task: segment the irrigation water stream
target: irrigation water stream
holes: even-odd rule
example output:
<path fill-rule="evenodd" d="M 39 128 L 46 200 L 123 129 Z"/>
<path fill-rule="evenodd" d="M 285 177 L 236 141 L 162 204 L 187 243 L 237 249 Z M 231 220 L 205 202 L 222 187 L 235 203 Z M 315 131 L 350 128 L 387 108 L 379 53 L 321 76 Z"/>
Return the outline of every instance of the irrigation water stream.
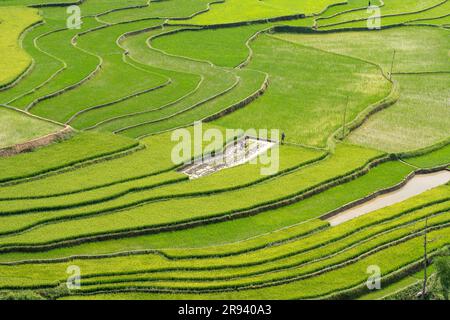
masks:
<path fill-rule="evenodd" d="M 402 187 L 397 190 L 378 196 L 373 199 L 351 208 L 344 211 L 327 219 L 331 226 L 335 226 L 355 218 L 361 216 L 379 209 L 393 205 L 425 192 L 426 191 L 448 183 L 450 180 L 450 171 L 446 170 L 440 171 L 428 174 L 419 174 L 415 176 Z"/>

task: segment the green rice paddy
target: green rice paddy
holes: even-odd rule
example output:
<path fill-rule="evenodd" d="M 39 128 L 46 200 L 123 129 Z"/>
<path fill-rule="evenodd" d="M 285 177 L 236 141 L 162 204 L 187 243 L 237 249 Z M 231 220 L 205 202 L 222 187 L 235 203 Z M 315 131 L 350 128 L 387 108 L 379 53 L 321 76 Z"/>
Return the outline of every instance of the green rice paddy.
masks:
<path fill-rule="evenodd" d="M 450 182 L 333 226 L 326 219 L 382 195 L 396 192 L 419 174 L 445 174 L 450 165 L 450 99 L 449 28 L 450 0 L 396 0 L 370 1 L 381 9 L 380 28 L 371 31 L 367 1 L 305 0 L 175 0 L 157 1 L 135 0 L 86 0 L 79 3 L 82 25 L 74 29 L 67 25 L 69 1 L 37 0 L 2 0 L 0 4 L 0 146 L 13 148 L 68 127 L 70 135 L 35 146 L 27 152 L 0 158 L 0 299 L 9 295 L 59 299 L 381 299 L 417 282 L 422 263 L 423 230 L 436 240 L 428 244 L 431 259 L 450 244 Z M 245 161 L 194 179 L 185 174 L 185 164 L 207 155 L 206 145 L 214 158 L 230 148 L 234 154 L 256 152 L 256 161 Z M 270 151 L 250 150 L 243 137 L 257 134 L 275 129 L 273 136 L 260 136 L 275 143 Z M 366 288 L 367 266 L 378 265 L 382 271 L 382 290 L 374 292 Z M 81 288 L 67 289 L 67 267 L 78 266 L 81 272 Z M 177 163 L 174 159 L 178 134 L 186 136 L 187 147 Z M 264 158 L 279 160 L 275 171 L 264 175 Z M 239 130 L 221 140 L 210 133 L 225 135 L 229 130 Z M 203 121 L 203 136 L 198 136 L 196 122 Z"/>

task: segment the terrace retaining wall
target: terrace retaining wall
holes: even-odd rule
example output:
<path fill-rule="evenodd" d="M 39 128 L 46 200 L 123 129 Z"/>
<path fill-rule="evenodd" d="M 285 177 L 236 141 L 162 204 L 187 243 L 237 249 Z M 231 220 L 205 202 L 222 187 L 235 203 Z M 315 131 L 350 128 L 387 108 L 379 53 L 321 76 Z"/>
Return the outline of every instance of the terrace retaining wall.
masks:
<path fill-rule="evenodd" d="M 56 141 L 64 139 L 70 135 L 74 130 L 69 126 L 65 126 L 63 129 L 53 133 L 22 143 L 0 149 L 0 157 L 9 157 L 20 153 L 32 151 L 34 149 L 44 146 L 48 145 Z"/>

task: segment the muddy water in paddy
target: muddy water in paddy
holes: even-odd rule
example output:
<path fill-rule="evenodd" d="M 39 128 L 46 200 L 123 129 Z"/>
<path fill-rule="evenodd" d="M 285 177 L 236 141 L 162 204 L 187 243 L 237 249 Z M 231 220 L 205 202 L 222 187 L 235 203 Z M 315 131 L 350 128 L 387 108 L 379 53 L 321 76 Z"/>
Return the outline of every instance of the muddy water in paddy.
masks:
<path fill-rule="evenodd" d="M 399 189 L 379 196 L 373 199 L 351 208 L 327 219 L 326 220 L 333 226 L 335 226 L 355 218 L 382 208 L 401 202 L 429 190 L 445 184 L 450 181 L 450 171 L 446 170 L 428 174 L 419 174 L 414 177 Z"/>

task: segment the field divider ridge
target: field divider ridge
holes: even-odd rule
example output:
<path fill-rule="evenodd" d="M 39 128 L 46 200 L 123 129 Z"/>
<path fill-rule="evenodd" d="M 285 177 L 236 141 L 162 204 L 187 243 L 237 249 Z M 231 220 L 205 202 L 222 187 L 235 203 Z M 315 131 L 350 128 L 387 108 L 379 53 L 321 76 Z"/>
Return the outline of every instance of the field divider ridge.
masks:
<path fill-rule="evenodd" d="M 288 196 L 251 206 L 245 209 L 231 210 L 214 216 L 198 217 L 194 219 L 186 219 L 175 223 L 149 226 L 145 226 L 108 233 L 98 233 L 87 236 L 80 237 L 72 237 L 60 240 L 56 242 L 49 242 L 34 246 L 24 246 L 20 245 L 16 247 L 6 248 L 0 248 L 0 252 L 8 252 L 16 250 L 29 250 L 40 251 L 40 249 L 51 249 L 62 246 L 78 244 L 100 240 L 114 239 L 139 235 L 159 233 L 169 231 L 182 230 L 198 226 L 225 221 L 239 217 L 246 217 L 277 208 L 292 204 L 338 185 L 355 179 L 367 173 L 371 168 L 391 159 L 390 155 L 380 155 L 369 161 L 365 165 L 340 176 L 328 179 L 319 184 Z"/>
<path fill-rule="evenodd" d="M 261 281 L 249 284 L 241 285 L 228 285 L 230 286 L 222 285 L 212 286 L 205 288 L 185 288 L 179 287 L 175 288 L 171 287 L 146 287 L 145 290 L 150 290 L 147 292 L 164 293 L 186 293 L 195 294 L 221 292 L 240 291 L 257 289 L 275 286 L 294 282 L 307 279 L 327 273 L 350 265 L 371 255 L 386 249 L 390 248 L 418 237 L 422 235 L 424 231 L 420 231 L 404 237 L 374 248 L 367 251 L 343 262 L 339 262 L 333 265 L 330 265 L 312 272 L 300 275 L 296 275 L 276 280 L 270 280 L 266 282 Z M 450 221 L 445 224 L 427 228 L 427 231 L 434 231 L 448 228 L 450 225 Z M 134 288 L 127 285 L 126 288 L 118 290 L 140 290 L 139 286 Z M 83 289 L 84 292 L 99 292 L 95 288 L 91 290 L 87 289 Z M 111 291 L 116 292 L 117 289 L 113 287 Z"/>

